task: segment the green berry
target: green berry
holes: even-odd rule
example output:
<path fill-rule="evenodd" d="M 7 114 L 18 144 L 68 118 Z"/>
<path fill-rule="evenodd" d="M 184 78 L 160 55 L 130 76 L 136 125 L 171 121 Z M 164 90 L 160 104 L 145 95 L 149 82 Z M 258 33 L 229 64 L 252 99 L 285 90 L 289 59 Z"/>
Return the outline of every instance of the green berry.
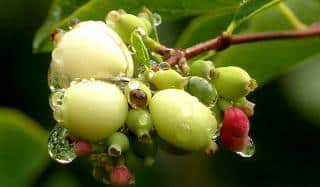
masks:
<path fill-rule="evenodd" d="M 151 79 L 150 81 L 157 89 L 161 90 L 171 88 L 183 89 L 187 82 L 187 78 L 183 77 L 177 72 L 174 70 L 170 69 L 168 70 L 163 70 L 157 71 Z"/>
<path fill-rule="evenodd" d="M 251 78 L 247 72 L 239 67 L 231 66 L 227 67 L 222 67 L 216 68 L 215 73 L 214 79 L 212 81 L 218 92 L 219 96 L 229 99 L 238 99 L 247 95 L 257 87 L 257 84 L 255 80 Z"/>
<path fill-rule="evenodd" d="M 152 95 L 151 91 L 148 86 L 147 86 L 143 83 L 140 81 L 134 79 L 132 80 L 131 80 L 125 88 L 125 94 L 129 103 L 132 108 L 142 108 L 146 107 L 149 103 L 151 99 Z"/>
<path fill-rule="evenodd" d="M 63 98 L 61 107 L 54 112 L 60 113 L 61 125 L 68 129 L 71 134 L 80 138 L 95 141 L 100 140 L 109 136 L 118 130 L 125 122 L 127 115 L 128 108 L 126 99 L 122 92 L 116 85 L 110 83 L 99 81 L 89 81 L 86 80 L 73 84 L 66 90 Z"/>
<path fill-rule="evenodd" d="M 141 18 L 131 14 L 121 13 L 118 11 L 110 11 L 107 16 L 106 20 L 107 24 L 117 32 L 123 40 L 124 42 L 129 43 L 130 43 L 130 37 L 132 32 L 137 29 L 140 29 L 143 35 L 148 35 L 151 31 L 151 24 L 146 21 L 145 18 Z"/>
<path fill-rule="evenodd" d="M 162 139 L 178 148 L 193 151 L 205 150 L 207 146 L 211 143 L 211 140 L 216 130 L 217 126 L 215 117 L 211 113 L 210 109 L 201 103 L 194 97 L 183 90 L 175 89 L 167 89 L 158 92 L 152 99 L 149 106 L 153 124 L 159 135 Z"/>
<path fill-rule="evenodd" d="M 150 113 L 148 111 L 140 109 L 136 110 L 137 109 L 133 109 L 129 111 L 126 123 L 130 131 L 137 135 L 140 141 L 150 140 L 150 135 L 149 133 L 152 129 L 152 122 Z"/>
<path fill-rule="evenodd" d="M 128 151 L 130 146 L 128 137 L 124 134 L 120 132 L 116 132 L 107 139 L 108 151 L 108 153 L 110 156 L 117 157 L 121 156 L 123 153 Z"/>
<path fill-rule="evenodd" d="M 194 62 L 191 65 L 189 70 L 189 74 L 192 76 L 197 76 L 202 77 L 206 79 L 211 80 L 213 78 L 214 74 L 215 67 L 214 66 L 212 61 L 198 60 Z"/>
<path fill-rule="evenodd" d="M 50 66 L 51 70 L 51 73 L 57 81 L 60 87 L 66 88 L 72 80 L 86 78 L 86 79 L 93 78 L 102 79 L 123 74 L 130 77 L 133 75 L 133 61 L 128 49 L 117 34 L 103 22 L 99 21 L 85 21 L 78 24 L 71 30 L 65 33 L 61 38 L 52 52 L 52 61 Z"/>
<path fill-rule="evenodd" d="M 215 103 L 216 100 L 218 96 L 216 89 L 205 79 L 201 77 L 200 77 L 195 76 L 190 78 L 186 87 L 186 91 L 192 95 L 198 98 L 199 100 L 200 101 L 205 104 L 210 104 Z"/>

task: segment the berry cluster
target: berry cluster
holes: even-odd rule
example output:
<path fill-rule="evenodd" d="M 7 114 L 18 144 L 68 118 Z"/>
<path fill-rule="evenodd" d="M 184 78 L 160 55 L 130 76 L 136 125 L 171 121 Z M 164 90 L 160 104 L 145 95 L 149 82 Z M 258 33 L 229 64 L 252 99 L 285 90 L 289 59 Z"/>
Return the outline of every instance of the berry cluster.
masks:
<path fill-rule="evenodd" d="M 254 104 L 247 100 L 246 96 L 256 88 L 256 81 L 250 77 L 246 71 L 238 67 L 215 67 L 212 61 L 206 60 L 193 60 L 173 66 L 165 62 L 166 56 L 158 52 L 159 46 L 156 27 L 159 23 L 159 16 L 146 10 L 136 16 L 120 10 L 108 12 L 106 22 L 98 21 L 86 21 L 77 23 L 68 31 L 59 30 L 52 35 L 54 45 L 49 73 L 49 86 L 52 93 L 50 97 L 50 103 L 57 125 L 50 134 L 48 148 L 50 156 L 55 160 L 61 163 L 70 163 L 77 157 L 87 157 L 92 164 L 94 177 L 104 182 L 120 186 L 134 182 L 134 178 L 129 169 L 131 160 L 142 158 L 148 166 L 153 164 L 158 147 L 168 152 L 178 154 L 196 151 L 202 151 L 212 154 L 216 151 L 218 146 L 216 142 L 223 144 L 227 149 L 236 152 L 245 157 L 252 156 L 254 149 L 253 143 L 249 136 L 249 122 L 248 117 L 253 115 Z"/>

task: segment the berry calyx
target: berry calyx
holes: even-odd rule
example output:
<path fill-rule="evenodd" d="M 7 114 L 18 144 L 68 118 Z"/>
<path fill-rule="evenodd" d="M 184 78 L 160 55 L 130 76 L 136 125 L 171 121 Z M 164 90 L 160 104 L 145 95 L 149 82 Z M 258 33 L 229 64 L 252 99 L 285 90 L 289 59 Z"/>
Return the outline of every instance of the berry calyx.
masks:
<path fill-rule="evenodd" d="M 107 150 L 109 155 L 113 157 L 117 157 L 121 156 L 121 155 L 129 150 L 130 145 L 128 137 L 124 134 L 120 132 L 116 132 L 107 139 L 108 150 Z"/>
<path fill-rule="evenodd" d="M 77 141 L 74 145 L 75 152 L 77 156 L 84 157 L 90 155 L 92 151 L 92 147 L 90 143 L 90 142 L 84 140 L 81 140 Z"/>
<path fill-rule="evenodd" d="M 111 184 L 117 186 L 125 186 L 129 184 L 130 184 L 133 179 L 133 177 L 129 169 L 125 166 L 117 166 L 113 168 L 112 168 L 111 172 L 110 170 L 109 179 Z"/>

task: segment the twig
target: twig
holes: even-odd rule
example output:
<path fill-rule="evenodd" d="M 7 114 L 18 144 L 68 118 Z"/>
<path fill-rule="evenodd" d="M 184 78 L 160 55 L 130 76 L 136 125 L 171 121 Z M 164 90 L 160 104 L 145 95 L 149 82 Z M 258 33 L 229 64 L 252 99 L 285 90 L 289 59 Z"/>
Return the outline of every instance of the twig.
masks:
<path fill-rule="evenodd" d="M 211 50 L 215 50 L 219 51 L 227 48 L 232 45 L 234 45 L 246 43 L 250 43 L 269 40 L 295 39 L 320 36 L 320 25 L 319 24 L 312 26 L 306 28 L 306 29 L 295 31 L 268 32 L 259 33 L 253 34 L 242 34 L 230 36 L 225 33 L 223 33 L 219 36 L 215 38 L 198 44 L 183 50 L 173 49 L 168 48 L 163 46 L 163 49 L 166 49 L 166 51 L 158 51 L 162 54 L 167 54 L 168 58 L 165 60 L 172 66 L 178 63 L 180 59 L 184 58 L 188 60 L 204 52 Z M 167 53 L 170 52 L 170 54 Z"/>

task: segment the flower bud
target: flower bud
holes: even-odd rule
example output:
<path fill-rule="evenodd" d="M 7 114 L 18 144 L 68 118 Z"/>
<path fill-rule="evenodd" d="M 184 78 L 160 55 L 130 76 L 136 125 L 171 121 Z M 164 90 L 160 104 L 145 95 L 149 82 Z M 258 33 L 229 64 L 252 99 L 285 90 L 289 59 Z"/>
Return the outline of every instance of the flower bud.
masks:
<path fill-rule="evenodd" d="M 124 134 L 119 132 L 116 132 L 107 139 L 108 151 L 108 153 L 110 156 L 117 157 L 121 156 L 123 153 L 128 151 L 130 146 L 128 137 Z"/>
<path fill-rule="evenodd" d="M 161 90 L 165 89 L 172 88 L 182 89 L 187 83 L 187 79 L 183 77 L 177 72 L 175 70 L 169 69 L 171 70 L 163 70 L 157 71 L 151 79 L 150 81 L 157 89 Z"/>
<path fill-rule="evenodd" d="M 111 172 L 110 170 L 109 179 L 111 184 L 115 186 L 125 186 L 129 184 L 130 184 L 133 179 L 133 177 L 129 169 L 125 166 L 117 166 L 113 168 L 112 168 Z"/>
<path fill-rule="evenodd" d="M 193 151 L 203 151 L 210 144 L 217 127 L 216 120 L 208 107 L 201 103 L 197 99 L 186 92 L 178 89 L 166 89 L 155 94 L 152 99 L 149 106 L 153 124 L 159 136 L 168 143 L 182 149 Z"/>
<path fill-rule="evenodd" d="M 148 111 L 139 109 L 140 110 L 137 110 L 133 109 L 129 111 L 126 123 L 129 130 L 138 136 L 139 141 L 141 141 L 143 142 L 150 139 L 150 132 L 152 128 L 152 122 L 150 113 Z"/>
<path fill-rule="evenodd" d="M 57 82 L 59 86 L 64 88 L 68 87 L 70 82 L 76 79 L 91 78 L 103 79 L 121 75 L 123 74 L 130 77 L 133 75 L 133 61 L 128 49 L 119 36 L 103 22 L 99 21 L 84 21 L 86 22 L 81 22 L 72 29 L 63 35 L 52 52 L 52 61 L 50 66 L 51 78 Z"/>
<path fill-rule="evenodd" d="M 149 103 L 151 99 L 152 95 L 151 91 L 148 86 L 141 82 L 142 81 L 134 80 L 135 79 L 131 80 L 125 88 L 125 94 L 127 98 L 128 102 L 132 108 L 142 108 L 146 107 Z"/>
<path fill-rule="evenodd" d="M 110 83 L 99 81 L 89 81 L 85 80 L 73 84 L 65 91 L 61 106 L 54 111 L 60 114 L 61 121 L 61 125 L 68 129 L 71 134 L 77 137 L 88 140 L 95 141 L 100 140 L 109 136 L 118 130 L 124 123 L 127 117 L 128 105 L 125 97 L 119 88 L 115 85 Z"/>
<path fill-rule="evenodd" d="M 196 60 L 198 61 L 193 62 L 190 67 L 189 72 L 190 75 L 193 76 L 197 76 L 202 77 L 206 79 L 211 80 L 213 78 L 214 74 L 214 72 L 215 68 L 212 61 Z"/>
<path fill-rule="evenodd" d="M 90 142 L 84 140 L 80 140 L 78 141 L 74 144 L 75 154 L 76 152 L 77 156 L 86 156 L 90 155 L 92 151 L 92 147 L 90 143 Z"/>
<path fill-rule="evenodd" d="M 113 10 L 108 13 L 106 20 L 107 24 L 117 32 L 120 36 L 126 43 L 130 43 L 130 37 L 132 32 L 137 29 L 141 29 L 142 35 L 148 35 L 151 31 L 151 25 L 149 21 L 144 18 L 135 16 L 135 15 L 124 13 L 122 13 L 118 11 Z"/>
<path fill-rule="evenodd" d="M 232 66 L 228 66 L 230 67 L 222 67 L 216 68 L 215 73 L 214 79 L 211 80 L 213 84 L 217 90 L 220 97 L 223 97 L 227 99 L 238 99 L 247 95 L 252 91 L 256 89 L 257 85 L 256 81 L 250 77 L 248 73 L 244 70 L 238 67 Z"/>
<path fill-rule="evenodd" d="M 214 104 L 217 99 L 218 95 L 216 89 L 205 79 L 201 77 L 194 76 L 189 79 L 186 87 L 186 91 L 192 95 L 198 98 L 199 100 L 200 101 L 205 104 Z"/>

